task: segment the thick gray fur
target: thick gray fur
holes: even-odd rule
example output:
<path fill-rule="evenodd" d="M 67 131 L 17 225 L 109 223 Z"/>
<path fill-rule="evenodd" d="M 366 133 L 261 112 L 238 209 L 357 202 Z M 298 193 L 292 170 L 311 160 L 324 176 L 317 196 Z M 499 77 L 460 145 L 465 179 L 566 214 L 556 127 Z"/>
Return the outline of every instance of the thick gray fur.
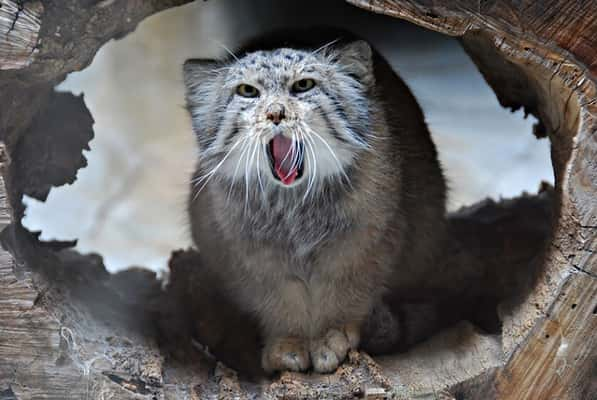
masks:
<path fill-rule="evenodd" d="M 373 307 L 387 293 L 412 292 L 432 280 L 436 256 L 444 230 L 445 184 L 433 145 L 421 111 L 406 85 L 370 45 L 360 40 L 347 43 L 320 43 L 324 47 L 307 49 L 283 48 L 250 52 L 224 61 L 186 61 L 184 71 L 188 107 L 200 149 L 189 206 L 193 238 L 205 261 L 205 268 L 225 281 L 227 294 L 241 307 L 255 314 L 260 322 L 264 341 L 262 364 L 266 371 L 314 369 L 319 372 L 334 371 L 350 349 L 358 346 L 360 329 Z M 304 176 L 288 187 L 275 180 L 264 149 L 269 140 L 280 132 L 304 143 Z M 316 87 L 304 93 L 291 93 L 291 84 L 302 78 L 314 79 Z M 272 104 L 286 109 L 286 117 L 278 126 L 265 117 Z M 259 89 L 260 96 L 248 99 L 235 93 L 239 84 L 249 84 Z"/>

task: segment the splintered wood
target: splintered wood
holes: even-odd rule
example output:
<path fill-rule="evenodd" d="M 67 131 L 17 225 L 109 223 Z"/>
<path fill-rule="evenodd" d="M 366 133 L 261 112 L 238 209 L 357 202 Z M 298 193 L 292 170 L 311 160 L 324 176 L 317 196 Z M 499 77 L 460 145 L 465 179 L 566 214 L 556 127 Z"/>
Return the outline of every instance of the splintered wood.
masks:
<path fill-rule="evenodd" d="M 172 254 L 172 275 L 167 292 L 151 272 L 136 269 L 113 275 L 107 273 L 99 256 L 79 254 L 63 242 L 42 243 L 18 224 L 23 212 L 22 193 L 38 193 L 42 198 L 52 186 L 72 181 L 81 165 L 80 157 L 91 136 L 93 120 L 80 98 L 57 103 L 53 88 L 68 73 L 86 67 L 102 44 L 130 32 L 140 20 L 162 9 L 183 4 L 189 0 L 140 1 L 0 1 L 0 191 L 0 222 L 2 249 L 0 253 L 0 399 L 149 399 L 351 399 L 424 399 L 577 400 L 594 399 L 597 392 L 597 123 L 596 77 L 597 69 L 597 2 L 593 0 L 496 0 L 492 1 L 446 0 L 348 0 L 353 4 L 373 12 L 404 19 L 448 35 L 457 36 L 505 108 L 524 109 L 538 118 L 535 135 L 551 140 L 556 187 L 552 192 L 500 202 L 483 202 L 451 217 L 450 225 L 458 242 L 444 260 L 457 268 L 468 245 L 483 243 L 471 259 L 480 270 L 469 285 L 480 292 L 494 291 L 500 299 L 501 335 L 484 334 L 465 321 L 402 353 L 374 358 L 352 351 L 347 362 L 331 375 L 284 373 L 276 377 L 248 377 L 221 362 L 240 355 L 244 364 L 258 364 L 255 329 L 227 306 L 208 281 L 200 277 L 201 266 L 192 250 Z M 196 318 L 190 328 L 175 313 L 187 311 L 177 299 L 191 279 L 198 279 Z M 50 128 L 43 120 L 57 114 L 68 103 L 78 104 L 67 112 L 82 125 L 68 130 Z M 167 340 L 155 323 L 159 319 L 173 337 Z M 194 347 L 186 329 L 202 342 Z"/>
<path fill-rule="evenodd" d="M 0 70 L 18 69 L 26 67 L 32 63 L 35 55 L 41 23 L 41 18 L 43 11 L 43 5 L 38 1 L 24 3 L 10 0 L 0 0 Z"/>

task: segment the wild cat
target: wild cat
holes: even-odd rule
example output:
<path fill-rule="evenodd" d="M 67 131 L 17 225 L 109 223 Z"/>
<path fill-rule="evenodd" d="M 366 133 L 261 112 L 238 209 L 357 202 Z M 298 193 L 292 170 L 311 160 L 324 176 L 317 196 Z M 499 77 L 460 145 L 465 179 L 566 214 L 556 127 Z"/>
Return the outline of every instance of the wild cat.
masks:
<path fill-rule="evenodd" d="M 387 293 L 421 287 L 432 274 L 438 245 L 443 234 L 445 185 L 435 149 L 420 109 L 409 90 L 381 56 L 366 41 L 350 39 L 342 32 L 340 40 L 330 41 L 336 34 L 312 34 L 316 38 L 308 41 L 304 33 L 292 44 L 274 33 L 222 60 L 188 60 L 184 66 L 187 105 L 199 148 L 199 158 L 193 180 L 189 208 L 193 238 L 203 257 L 206 271 L 218 275 L 226 285 L 226 293 L 240 307 L 254 314 L 260 323 L 263 338 L 262 367 L 269 372 L 281 370 L 331 372 L 344 360 L 349 350 L 359 347 L 361 327 L 374 306 Z"/>

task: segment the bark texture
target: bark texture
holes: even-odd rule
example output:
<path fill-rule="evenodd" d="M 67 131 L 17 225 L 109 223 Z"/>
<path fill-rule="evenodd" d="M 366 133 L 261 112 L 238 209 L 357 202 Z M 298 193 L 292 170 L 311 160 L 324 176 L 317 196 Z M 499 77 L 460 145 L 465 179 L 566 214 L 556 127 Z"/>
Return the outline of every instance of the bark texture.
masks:
<path fill-rule="evenodd" d="M 372 1 L 350 0 L 354 4 L 378 12 L 396 16 L 444 33 L 461 37 L 463 45 L 497 95 L 502 105 L 514 109 L 522 107 L 540 119 L 534 133 L 539 136 L 549 135 L 552 145 L 552 158 L 556 180 L 557 214 L 550 245 L 544 256 L 544 266 L 530 290 L 517 301 L 512 301 L 502 307 L 504 322 L 502 338 L 507 363 L 477 392 L 503 399 L 587 399 L 595 394 L 595 363 L 597 359 L 596 333 L 597 272 L 597 189 L 597 108 L 595 82 L 597 59 L 597 21 L 594 17 L 597 3 L 593 1 L 570 2 L 553 0 L 539 1 Z"/>
<path fill-rule="evenodd" d="M 91 0 L 0 1 L 0 223 L 2 247 L 0 251 L 0 399 L 129 399 L 274 398 L 309 399 L 325 398 L 548 399 L 591 399 L 597 392 L 597 134 L 597 107 L 595 77 L 597 70 L 597 6 L 596 1 L 348 0 L 359 7 L 401 18 L 459 38 L 504 107 L 523 108 L 539 118 L 534 134 L 550 137 L 556 185 L 537 194 L 497 203 L 488 200 L 451 215 L 452 241 L 446 245 L 446 261 L 462 289 L 460 298 L 400 306 L 403 325 L 370 328 L 365 348 L 373 355 L 397 334 L 407 345 L 400 354 L 373 357 L 355 351 L 335 374 L 328 376 L 286 373 L 271 379 L 260 375 L 258 368 L 259 335 L 253 321 L 230 306 L 209 277 L 202 276 L 200 255 L 190 250 L 173 253 L 170 282 L 165 289 L 152 273 L 137 268 L 113 275 L 107 274 L 99 256 L 82 256 L 71 249 L 74 243 L 58 242 L 44 243 L 20 226 L 23 193 L 43 200 L 51 188 L 72 181 L 85 162 L 81 152 L 93 136 L 91 116 L 80 97 L 52 92 L 67 73 L 86 67 L 103 42 L 130 32 L 140 20 L 155 12 L 187 1 Z M 499 304 L 499 321 L 492 311 Z"/>

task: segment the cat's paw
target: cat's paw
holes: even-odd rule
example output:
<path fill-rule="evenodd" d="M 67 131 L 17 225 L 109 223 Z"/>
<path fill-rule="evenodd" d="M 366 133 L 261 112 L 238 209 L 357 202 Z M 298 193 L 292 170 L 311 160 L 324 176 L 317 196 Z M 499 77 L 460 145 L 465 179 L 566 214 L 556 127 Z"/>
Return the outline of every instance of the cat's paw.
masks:
<path fill-rule="evenodd" d="M 265 371 L 269 373 L 286 370 L 293 371 L 304 371 L 308 369 L 310 365 L 309 353 L 308 349 L 307 342 L 298 338 L 275 338 L 267 342 L 262 353 L 262 366 Z"/>
<path fill-rule="evenodd" d="M 324 337 L 316 340 L 312 340 L 310 346 L 310 356 L 314 371 L 321 373 L 327 373 L 335 371 L 344 360 L 349 350 L 357 348 L 360 338 L 360 332 L 357 325 L 348 325 L 341 329 L 332 329 L 327 332 Z"/>

